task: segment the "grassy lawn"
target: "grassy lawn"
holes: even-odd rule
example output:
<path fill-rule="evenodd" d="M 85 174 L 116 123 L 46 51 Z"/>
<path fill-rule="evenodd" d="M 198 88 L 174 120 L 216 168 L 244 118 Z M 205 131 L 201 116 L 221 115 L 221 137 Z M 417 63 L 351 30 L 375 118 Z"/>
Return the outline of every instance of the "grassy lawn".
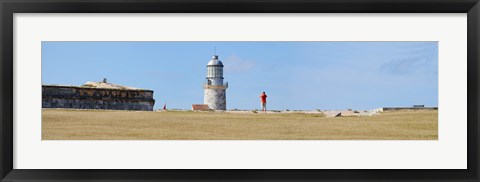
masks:
<path fill-rule="evenodd" d="M 42 140 L 438 140 L 438 111 L 434 110 L 403 111 L 387 112 L 378 115 L 359 117 L 341 117 L 327 118 L 320 114 L 286 113 L 269 114 L 206 112 L 177 111 L 155 112 L 126 111 L 84 110 L 42 109 Z"/>

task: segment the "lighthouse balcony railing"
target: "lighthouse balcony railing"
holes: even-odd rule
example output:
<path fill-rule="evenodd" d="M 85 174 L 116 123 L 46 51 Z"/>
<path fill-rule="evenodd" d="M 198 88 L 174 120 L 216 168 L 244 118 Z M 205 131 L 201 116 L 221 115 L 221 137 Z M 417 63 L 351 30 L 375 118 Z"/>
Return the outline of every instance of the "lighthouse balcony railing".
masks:
<path fill-rule="evenodd" d="M 207 81 L 203 83 L 202 86 L 219 86 L 217 85 L 211 85 L 213 84 L 209 81 Z M 226 83 L 222 83 L 224 84 L 220 86 L 223 86 L 228 88 L 228 82 L 224 82 Z"/>

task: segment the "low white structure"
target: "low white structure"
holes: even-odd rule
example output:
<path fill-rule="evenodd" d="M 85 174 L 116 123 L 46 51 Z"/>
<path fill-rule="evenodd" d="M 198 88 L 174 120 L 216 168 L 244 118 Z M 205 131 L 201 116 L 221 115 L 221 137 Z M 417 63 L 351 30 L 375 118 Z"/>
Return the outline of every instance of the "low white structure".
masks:
<path fill-rule="evenodd" d="M 207 65 L 207 76 L 205 82 L 203 86 L 204 90 L 204 104 L 208 105 L 210 109 L 217 110 L 226 110 L 226 90 L 228 87 L 228 83 L 223 84 L 223 67 L 224 67 L 223 63 L 219 60 L 217 55 L 214 55 Z"/>

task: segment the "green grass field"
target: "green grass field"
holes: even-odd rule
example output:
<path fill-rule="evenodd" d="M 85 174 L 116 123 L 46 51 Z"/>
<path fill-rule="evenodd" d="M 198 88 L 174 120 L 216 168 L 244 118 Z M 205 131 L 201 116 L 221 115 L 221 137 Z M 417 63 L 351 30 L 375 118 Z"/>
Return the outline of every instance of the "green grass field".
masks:
<path fill-rule="evenodd" d="M 353 117 L 342 117 L 326 118 L 321 114 L 285 113 L 272 114 L 207 112 L 175 111 L 153 112 L 129 111 L 81 110 L 50 109 L 42 109 L 42 140 L 438 140 L 438 111 L 434 110 L 405 111 L 387 112 L 373 116 Z"/>

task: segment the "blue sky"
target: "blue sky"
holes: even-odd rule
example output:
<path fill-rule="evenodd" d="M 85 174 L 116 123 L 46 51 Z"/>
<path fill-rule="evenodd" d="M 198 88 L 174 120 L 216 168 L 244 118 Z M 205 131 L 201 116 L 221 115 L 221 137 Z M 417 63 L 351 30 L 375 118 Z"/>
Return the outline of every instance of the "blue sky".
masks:
<path fill-rule="evenodd" d="M 259 109 L 259 95 L 264 90 L 268 96 L 268 109 L 284 110 L 331 109 L 372 109 L 387 106 L 410 106 L 414 104 L 423 104 L 427 106 L 438 106 L 438 42 L 42 42 L 42 84 L 81 85 L 88 81 L 100 81 L 106 77 L 110 83 L 154 90 L 155 108 L 161 108 L 165 102 L 168 108 L 189 109 L 193 103 L 203 103 L 203 84 L 206 74 L 206 65 L 214 53 L 214 47 L 224 65 L 224 76 L 229 85 L 227 92 L 227 109 Z"/>

